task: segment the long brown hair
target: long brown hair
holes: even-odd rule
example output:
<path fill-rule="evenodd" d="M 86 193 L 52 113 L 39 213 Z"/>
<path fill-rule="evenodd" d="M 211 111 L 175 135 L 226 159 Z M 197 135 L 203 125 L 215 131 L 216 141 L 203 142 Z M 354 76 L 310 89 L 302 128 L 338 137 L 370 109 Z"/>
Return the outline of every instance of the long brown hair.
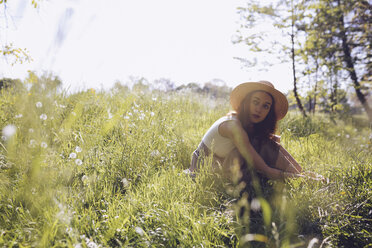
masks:
<path fill-rule="evenodd" d="M 271 97 L 272 101 L 272 104 L 268 113 L 265 119 L 262 121 L 258 123 L 253 124 L 253 132 L 248 129 L 249 124 L 250 124 L 248 119 L 249 109 L 245 109 L 244 105 L 245 106 L 247 102 L 250 104 L 251 98 L 254 93 L 262 90 L 257 90 L 259 91 L 254 91 L 249 93 L 243 100 L 240 104 L 240 105 L 237 111 L 237 116 L 241 123 L 244 129 L 250 137 L 257 136 L 260 138 L 269 138 L 275 133 L 277 126 L 277 118 L 274 110 L 275 108 L 275 103 L 274 99 L 270 94 L 265 91 L 262 91 L 263 92 L 267 93 Z"/>

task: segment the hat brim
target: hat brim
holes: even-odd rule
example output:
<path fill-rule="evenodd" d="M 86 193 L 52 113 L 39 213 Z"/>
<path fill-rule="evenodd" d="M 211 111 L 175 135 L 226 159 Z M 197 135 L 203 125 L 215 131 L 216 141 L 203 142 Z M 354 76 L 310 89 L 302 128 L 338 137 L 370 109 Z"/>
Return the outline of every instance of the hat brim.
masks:
<path fill-rule="evenodd" d="M 230 103 L 233 110 L 237 111 L 241 103 L 246 96 L 251 92 L 261 90 L 271 94 L 274 99 L 275 103 L 275 110 L 277 121 L 283 119 L 287 113 L 288 109 L 288 101 L 285 95 L 279 91 L 272 87 L 266 84 L 258 82 L 247 82 L 241 84 L 234 88 L 230 95 Z"/>

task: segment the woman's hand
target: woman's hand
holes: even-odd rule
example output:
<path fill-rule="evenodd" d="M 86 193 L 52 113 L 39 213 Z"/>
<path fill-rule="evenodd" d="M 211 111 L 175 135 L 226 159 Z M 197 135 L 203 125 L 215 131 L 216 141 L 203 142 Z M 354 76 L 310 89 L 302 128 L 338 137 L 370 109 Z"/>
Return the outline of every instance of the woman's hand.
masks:
<path fill-rule="evenodd" d="M 322 181 L 324 183 L 328 183 L 329 181 L 330 180 L 326 178 L 319 174 L 309 171 L 305 171 L 304 173 L 303 171 L 304 176 L 309 179 L 317 181 Z"/>

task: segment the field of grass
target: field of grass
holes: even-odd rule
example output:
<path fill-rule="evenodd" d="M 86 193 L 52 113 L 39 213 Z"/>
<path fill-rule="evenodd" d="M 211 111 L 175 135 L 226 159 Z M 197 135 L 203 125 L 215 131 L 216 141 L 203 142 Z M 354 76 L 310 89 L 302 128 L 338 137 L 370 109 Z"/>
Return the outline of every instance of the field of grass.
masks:
<path fill-rule="evenodd" d="M 259 197 L 250 202 L 239 196 L 231 184 L 205 166 L 194 180 L 182 172 L 189 166 L 190 156 L 211 124 L 229 110 L 228 99 L 218 99 L 186 92 L 168 93 L 121 89 L 115 89 L 105 92 L 89 90 L 69 95 L 46 87 L 32 87 L 31 89 L 17 92 L 10 90 L 2 91 L 0 98 L 0 127 L 3 131 L 0 146 L 0 246 L 5 247 L 371 247 L 372 204 L 371 200 L 372 184 L 372 131 L 363 117 L 331 121 L 327 116 L 319 115 L 306 119 L 292 112 L 280 123 L 281 144 L 294 156 L 304 169 L 321 174 L 329 179 L 328 183 L 302 179 L 289 180 L 284 183 L 272 182 L 273 193 L 270 198 Z"/>

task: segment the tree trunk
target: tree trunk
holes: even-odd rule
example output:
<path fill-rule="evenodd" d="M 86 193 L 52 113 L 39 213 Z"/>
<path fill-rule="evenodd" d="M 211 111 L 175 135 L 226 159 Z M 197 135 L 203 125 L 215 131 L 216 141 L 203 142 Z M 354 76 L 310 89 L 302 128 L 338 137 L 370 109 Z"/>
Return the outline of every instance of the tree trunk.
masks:
<path fill-rule="evenodd" d="M 351 52 L 347 39 L 344 23 L 344 15 L 341 11 L 340 19 L 339 19 L 341 27 L 340 32 L 340 37 L 341 35 L 343 53 L 344 53 L 343 59 L 346 64 L 349 74 L 353 83 L 354 88 L 356 92 L 358 99 L 361 103 L 366 112 L 369 119 L 370 123 L 372 123 L 372 110 L 367 101 L 365 96 L 361 90 L 361 86 L 358 79 L 355 69 L 353 60 L 351 56 Z M 340 1 L 338 1 L 339 7 L 341 7 Z"/>
<path fill-rule="evenodd" d="M 291 43 L 292 47 L 291 48 L 292 66 L 293 75 L 294 91 L 294 95 L 296 99 L 297 105 L 302 113 L 303 117 L 307 117 L 305 110 L 302 104 L 297 91 L 297 80 L 296 76 L 295 59 L 294 40 L 294 19 L 294 15 L 293 0 L 292 3 L 292 11 L 291 36 Z"/>
<path fill-rule="evenodd" d="M 317 95 L 318 77 L 319 64 L 318 61 L 318 54 L 316 57 L 316 65 L 315 82 L 314 93 L 313 106 L 313 111 L 312 109 L 313 116 L 315 114 Z"/>

